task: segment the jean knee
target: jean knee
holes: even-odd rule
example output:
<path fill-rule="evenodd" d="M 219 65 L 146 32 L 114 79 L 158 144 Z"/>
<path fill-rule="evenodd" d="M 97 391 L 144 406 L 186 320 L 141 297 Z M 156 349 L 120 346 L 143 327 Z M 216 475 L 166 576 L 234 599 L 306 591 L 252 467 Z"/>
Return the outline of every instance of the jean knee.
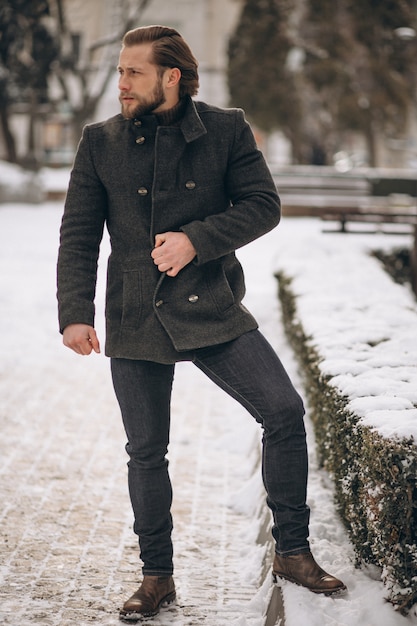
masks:
<path fill-rule="evenodd" d="M 268 393 L 268 401 L 265 409 L 265 414 L 274 415 L 280 414 L 284 417 L 287 416 L 293 419 L 302 419 L 305 413 L 304 403 L 302 398 L 295 388 L 285 390 L 285 393 L 281 393 L 279 390 L 275 393 Z"/>
<path fill-rule="evenodd" d="M 142 469 L 151 470 L 159 469 L 168 465 L 168 461 L 166 457 L 167 453 L 167 446 L 143 447 L 137 447 L 127 443 L 125 447 L 127 453 L 129 457 L 129 461 L 128 463 L 129 467 L 134 467 Z"/>
<path fill-rule="evenodd" d="M 275 404 L 272 411 L 264 415 L 262 422 L 265 434 L 268 437 L 276 436 L 281 439 L 297 434 L 305 435 L 305 429 L 304 420 L 305 410 L 303 401 L 300 395 L 295 390 L 291 397 L 287 396 L 284 400 L 281 397 Z"/>

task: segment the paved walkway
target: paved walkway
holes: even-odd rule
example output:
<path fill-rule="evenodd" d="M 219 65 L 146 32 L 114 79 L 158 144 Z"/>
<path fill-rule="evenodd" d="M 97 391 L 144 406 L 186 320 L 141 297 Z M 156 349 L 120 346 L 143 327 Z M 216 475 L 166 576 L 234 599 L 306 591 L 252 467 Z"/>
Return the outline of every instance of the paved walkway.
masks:
<path fill-rule="evenodd" d="M 0 235 L 0 517 L 0 623 L 6 625 L 76 626 L 118 624 L 118 609 L 137 586 L 140 575 L 136 537 L 132 533 L 132 516 L 127 492 L 125 438 L 110 381 L 108 360 L 102 356 L 80 357 L 63 348 L 56 330 L 55 267 L 60 206 L 51 204 L 41 208 L 2 208 Z M 271 546 L 265 539 L 266 514 L 259 470 L 259 429 L 250 416 L 189 364 L 178 365 L 174 387 L 172 437 L 169 458 L 174 489 L 175 553 L 178 603 L 146 624 L 185 626 L 200 625 L 273 626 L 276 618 L 264 618 L 272 592 L 269 573 Z"/>

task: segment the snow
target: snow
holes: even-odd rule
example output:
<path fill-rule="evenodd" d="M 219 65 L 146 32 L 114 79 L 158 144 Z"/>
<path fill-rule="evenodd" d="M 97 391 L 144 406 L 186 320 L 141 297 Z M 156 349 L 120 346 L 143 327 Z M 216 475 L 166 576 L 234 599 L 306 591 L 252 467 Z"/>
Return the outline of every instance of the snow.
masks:
<path fill-rule="evenodd" d="M 417 404 L 417 304 L 411 289 L 393 282 L 389 275 L 381 270 L 381 263 L 370 254 L 371 250 L 388 246 L 412 246 L 411 236 L 324 234 L 316 228 L 304 234 L 302 227 L 296 240 L 285 239 L 277 255 L 276 265 L 293 279 L 293 288 L 296 294 L 300 320 L 307 336 L 313 336 L 313 343 L 324 360 L 320 366 L 323 373 L 334 377 L 332 383 L 343 394 L 351 398 L 350 407 L 369 426 L 376 429 L 384 436 L 417 437 L 416 408 Z"/>
<path fill-rule="evenodd" d="M 7 183 L 10 188 L 18 189 L 21 184 L 27 180 L 28 174 L 19 166 L 8 162 L 0 161 L 0 179 L 3 183 Z"/>
<path fill-rule="evenodd" d="M 65 191 L 68 183 L 69 175 L 68 168 L 64 167 L 55 168 L 45 167 L 40 170 L 40 177 L 45 188 L 48 192 L 52 192 Z"/>
<path fill-rule="evenodd" d="M 369 256 L 370 250 L 412 246 L 411 236 L 322 233 L 322 222 L 313 218 L 284 218 L 276 230 L 238 252 L 246 273 L 248 292 L 246 304 L 255 314 L 263 331 L 277 351 L 297 388 L 302 389 L 297 365 L 280 328 L 278 335 L 276 327 L 279 322 L 279 301 L 273 302 L 277 289 L 276 272 L 281 271 L 293 279 L 292 288 L 297 295 L 298 317 L 302 322 L 306 335 L 311 335 L 320 354 L 325 356 L 322 369 L 335 377 L 332 382 L 351 399 L 352 409 L 385 436 L 414 433 L 417 423 L 413 401 L 416 405 L 417 347 L 416 302 L 410 290 L 406 287 L 395 284 L 383 270 L 377 260 Z M 307 411 L 306 422 L 309 446 L 309 471 L 308 502 L 311 509 L 310 540 L 314 556 L 323 567 L 343 580 L 348 587 L 348 595 L 339 598 L 313 597 L 311 593 L 289 583 L 282 583 L 286 626 L 397 626 L 417 623 L 417 614 L 402 616 L 384 599 L 386 595 L 377 567 L 355 567 L 355 555 L 345 530 L 334 508 L 333 487 L 327 474 L 317 466 L 313 430 Z"/>
<path fill-rule="evenodd" d="M 322 234 L 318 220 L 303 218 L 285 218 L 277 229 L 237 253 L 246 273 L 248 292 L 245 303 L 258 319 L 262 331 L 274 346 L 296 386 L 302 391 L 297 365 L 282 331 L 274 272 L 278 269 L 294 277 L 294 289 L 298 295 L 299 314 L 306 332 L 314 337 L 320 352 L 325 358 L 322 368 L 335 377 L 333 382 L 341 392 L 348 394 L 352 408 L 364 422 L 376 428 L 386 436 L 416 434 L 417 375 L 416 371 L 417 347 L 416 302 L 408 289 L 394 284 L 366 252 L 374 247 L 390 247 L 411 243 L 411 238 L 400 236 Z M 62 202 L 39 205 L 0 205 L 0 316 L 2 327 L 0 350 L 2 369 L 24 358 L 30 364 L 52 369 L 59 353 L 56 316 L 54 277 L 58 232 Z M 355 553 L 333 503 L 334 491 L 329 477 L 317 464 L 312 427 L 307 412 L 306 423 L 308 433 L 310 466 L 308 500 L 311 510 L 310 536 L 313 553 L 320 564 L 347 584 L 349 592 L 341 598 L 321 597 L 290 583 L 282 582 L 286 626 L 403 626 L 417 623 L 415 612 L 406 617 L 399 615 L 385 599 L 386 591 L 380 581 L 380 572 L 374 567 L 355 567 Z M 265 626 L 264 610 L 274 591 L 267 576 L 261 587 L 234 626 Z M 254 525 L 260 522 L 255 514 L 263 496 L 261 479 L 257 475 L 231 497 L 230 506 L 246 514 L 254 514 Z M 19 268 L 29 261 L 16 255 L 15 237 L 29 256 L 36 250 L 33 263 L 39 257 L 47 271 L 28 276 L 22 285 Z M 255 461 L 249 452 L 252 435 L 243 432 L 237 441 L 228 436 L 218 444 L 226 448 L 243 449 L 242 466 L 247 464 L 249 475 Z M 250 576 L 256 575 L 260 567 L 260 559 L 254 555 Z M 259 528 L 255 526 L 242 543 L 255 541 Z M 99 321 L 101 336 L 103 324 Z"/>
<path fill-rule="evenodd" d="M 0 161 L 0 202 L 32 202 L 41 203 L 45 198 L 44 187 L 41 179 L 36 173 L 25 170 L 16 164 L 8 163 L 10 162 Z"/>

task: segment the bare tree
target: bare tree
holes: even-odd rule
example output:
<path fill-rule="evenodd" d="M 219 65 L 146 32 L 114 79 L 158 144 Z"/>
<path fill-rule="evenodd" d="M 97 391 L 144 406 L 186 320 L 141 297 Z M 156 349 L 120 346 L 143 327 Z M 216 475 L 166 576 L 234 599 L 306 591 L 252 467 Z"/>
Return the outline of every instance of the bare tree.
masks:
<path fill-rule="evenodd" d="M 78 34 L 71 31 L 64 0 L 0 0 L 0 137 L 3 141 L 5 157 L 11 162 L 23 162 L 28 166 L 37 167 L 39 152 L 37 141 L 36 127 L 39 121 L 64 107 L 68 109 L 72 133 L 72 142 L 75 147 L 85 123 L 92 119 L 114 73 L 117 56 L 124 33 L 139 24 L 143 14 L 153 0 L 114 0 L 119 9 L 118 29 L 89 44 L 81 55 L 77 49 Z M 20 155 L 11 119 L 14 114 L 25 115 L 28 121 L 28 129 L 24 155 Z"/>
<path fill-rule="evenodd" d="M 120 0 L 120 25 L 117 32 L 107 34 L 89 45 L 84 59 L 78 58 L 74 47 L 74 36 L 69 27 L 65 12 L 65 4 L 63 0 L 51 0 L 51 9 L 55 14 L 58 36 L 61 43 L 61 54 L 53 68 L 55 77 L 61 89 L 60 100 L 68 103 L 71 115 L 74 142 L 78 141 L 85 123 L 91 120 L 103 95 L 107 88 L 115 70 L 115 62 L 122 38 L 125 32 L 138 25 L 144 12 L 153 0 Z"/>
<path fill-rule="evenodd" d="M 59 51 L 57 44 L 48 27 L 49 9 L 47 0 L 30 0 L 23 3 L 16 0 L 3 0 L 0 4 L 0 117 L 2 134 L 5 146 L 6 158 L 12 162 L 18 162 L 18 150 L 10 119 L 16 107 L 25 110 L 29 120 L 29 128 L 25 159 L 33 163 L 35 159 L 35 137 L 34 132 L 35 120 L 40 108 L 47 102 L 47 83 L 53 61 L 57 58 Z"/>

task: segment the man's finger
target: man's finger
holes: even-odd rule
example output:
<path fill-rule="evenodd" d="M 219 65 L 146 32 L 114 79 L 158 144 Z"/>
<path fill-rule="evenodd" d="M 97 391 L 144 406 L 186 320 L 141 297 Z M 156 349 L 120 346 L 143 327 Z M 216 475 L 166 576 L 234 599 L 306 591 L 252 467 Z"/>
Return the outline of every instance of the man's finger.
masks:
<path fill-rule="evenodd" d="M 93 350 L 97 353 L 100 353 L 100 344 L 96 333 L 95 331 L 90 333 L 89 341 Z"/>
<path fill-rule="evenodd" d="M 98 354 L 100 351 L 100 346 L 97 334 L 94 328 L 83 324 L 73 324 L 65 327 L 63 334 L 63 342 L 65 346 L 82 355 L 89 355 L 93 349 Z"/>
<path fill-rule="evenodd" d="M 157 234 L 156 236 L 155 234 L 155 247 L 159 247 L 160 246 L 166 241 L 166 239 L 165 235 L 161 234 Z"/>

